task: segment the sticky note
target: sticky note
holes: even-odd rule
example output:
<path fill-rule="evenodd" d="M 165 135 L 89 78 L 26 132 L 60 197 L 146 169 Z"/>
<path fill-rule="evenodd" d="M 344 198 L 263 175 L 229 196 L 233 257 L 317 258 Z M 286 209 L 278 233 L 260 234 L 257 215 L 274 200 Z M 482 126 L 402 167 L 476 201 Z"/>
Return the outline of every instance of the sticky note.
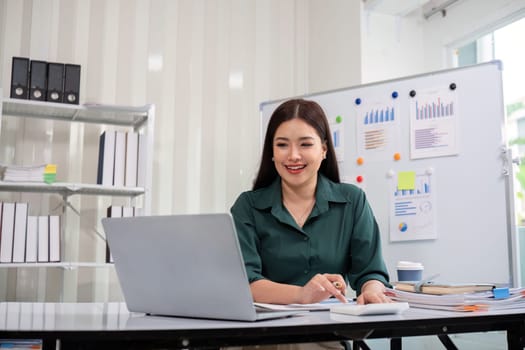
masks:
<path fill-rule="evenodd" d="M 55 173 L 56 175 L 57 169 L 57 165 L 55 164 L 46 164 L 44 171 L 44 173 L 49 174 Z"/>
<path fill-rule="evenodd" d="M 507 298 L 510 296 L 510 292 L 508 288 L 493 288 L 493 292 L 495 300 L 496 299 L 502 299 Z"/>
<path fill-rule="evenodd" d="M 49 174 L 45 173 L 43 178 L 45 183 L 50 184 L 56 181 L 56 174 Z"/>
<path fill-rule="evenodd" d="M 397 186 L 398 190 L 410 190 L 415 189 L 416 174 L 415 171 L 405 171 L 403 172 L 398 172 L 398 181 Z"/>

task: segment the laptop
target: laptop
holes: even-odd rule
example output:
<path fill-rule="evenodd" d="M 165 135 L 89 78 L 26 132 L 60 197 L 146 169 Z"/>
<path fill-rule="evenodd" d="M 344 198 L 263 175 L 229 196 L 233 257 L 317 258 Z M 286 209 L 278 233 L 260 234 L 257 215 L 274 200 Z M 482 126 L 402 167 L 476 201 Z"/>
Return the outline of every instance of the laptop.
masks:
<path fill-rule="evenodd" d="M 198 214 L 163 216 L 147 216 L 116 218 L 103 218 L 102 223 L 114 262 L 116 271 L 128 310 L 132 312 L 169 316 L 246 321 L 251 321 L 292 316 L 301 313 L 296 311 L 259 310 L 254 305 L 240 248 L 233 220 L 230 214 Z"/>

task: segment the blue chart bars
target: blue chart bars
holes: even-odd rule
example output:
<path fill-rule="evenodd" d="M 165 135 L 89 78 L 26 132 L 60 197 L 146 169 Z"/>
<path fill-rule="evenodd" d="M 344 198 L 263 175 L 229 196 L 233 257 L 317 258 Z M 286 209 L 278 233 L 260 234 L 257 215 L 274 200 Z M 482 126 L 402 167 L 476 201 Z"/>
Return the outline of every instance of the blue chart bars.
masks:
<path fill-rule="evenodd" d="M 407 189 L 401 190 L 397 189 L 394 193 L 396 200 L 394 204 L 395 208 L 395 216 L 417 215 L 418 211 L 418 204 L 419 206 L 419 210 L 424 212 L 428 211 L 426 206 L 431 206 L 430 202 L 419 202 L 412 198 L 416 197 L 422 197 L 430 195 L 430 180 L 429 176 L 417 176 L 416 180 L 415 189 Z"/>
<path fill-rule="evenodd" d="M 333 130 L 332 132 L 333 144 L 335 148 L 340 147 L 341 143 L 340 129 L 337 130 Z"/>
<path fill-rule="evenodd" d="M 415 104 L 416 112 L 416 120 L 423 120 L 432 119 L 451 116 L 454 114 L 454 103 L 452 102 L 444 104 L 439 97 L 437 101 L 438 102 L 426 103 L 420 106 L 417 100 Z"/>
<path fill-rule="evenodd" d="M 366 113 L 363 121 L 365 125 L 381 123 L 395 121 L 394 107 L 385 107 L 384 109 L 371 110 L 371 111 Z"/>
<path fill-rule="evenodd" d="M 414 189 L 409 189 L 411 190 L 406 189 L 402 190 L 397 189 L 394 193 L 395 198 L 396 197 L 400 197 L 420 195 L 426 195 L 430 194 L 430 180 L 429 176 L 417 176 L 416 179 L 416 185 Z"/>

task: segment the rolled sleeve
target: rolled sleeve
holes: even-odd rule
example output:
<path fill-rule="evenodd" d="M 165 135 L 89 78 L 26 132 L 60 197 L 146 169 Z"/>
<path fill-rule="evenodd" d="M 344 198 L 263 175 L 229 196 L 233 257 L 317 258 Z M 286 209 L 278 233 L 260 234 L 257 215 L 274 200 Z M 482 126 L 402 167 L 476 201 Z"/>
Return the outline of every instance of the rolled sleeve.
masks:
<path fill-rule="evenodd" d="M 352 234 L 352 242 L 351 246 L 352 264 L 349 275 L 349 281 L 352 287 L 359 294 L 364 283 L 370 280 L 377 280 L 381 282 L 386 286 L 390 286 L 388 282 L 389 278 L 382 256 L 379 228 L 372 211 L 366 199 L 364 192 L 361 192 L 354 204 L 354 215 L 355 221 Z"/>
<path fill-rule="evenodd" d="M 264 278 L 262 274 L 262 264 L 260 256 L 258 252 L 260 244 L 254 225 L 254 222 L 252 208 L 249 202 L 248 194 L 242 193 L 231 208 L 231 213 L 234 219 L 241 250 L 242 252 L 248 279 L 250 283 Z"/>

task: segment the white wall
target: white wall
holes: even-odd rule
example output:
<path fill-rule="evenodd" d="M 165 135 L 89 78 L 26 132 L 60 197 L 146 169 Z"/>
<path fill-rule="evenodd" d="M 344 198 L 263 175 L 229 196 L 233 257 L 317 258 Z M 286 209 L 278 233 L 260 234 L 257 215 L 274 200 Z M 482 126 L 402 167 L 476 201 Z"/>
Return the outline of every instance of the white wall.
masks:
<path fill-rule="evenodd" d="M 312 93 L 356 85 L 361 82 L 361 37 L 360 33 L 362 4 L 360 0 L 342 1 L 328 1 L 310 0 L 309 35 L 308 39 L 309 45 L 309 68 L 308 72 L 309 86 L 308 92 Z"/>
<path fill-rule="evenodd" d="M 396 16 L 366 11 L 363 14 L 363 24 L 361 33 L 362 41 L 362 66 L 362 82 L 366 83 L 391 79 L 424 72 L 424 59 L 423 44 L 424 40 L 423 31 L 424 20 L 418 10 L 407 17 Z"/>

